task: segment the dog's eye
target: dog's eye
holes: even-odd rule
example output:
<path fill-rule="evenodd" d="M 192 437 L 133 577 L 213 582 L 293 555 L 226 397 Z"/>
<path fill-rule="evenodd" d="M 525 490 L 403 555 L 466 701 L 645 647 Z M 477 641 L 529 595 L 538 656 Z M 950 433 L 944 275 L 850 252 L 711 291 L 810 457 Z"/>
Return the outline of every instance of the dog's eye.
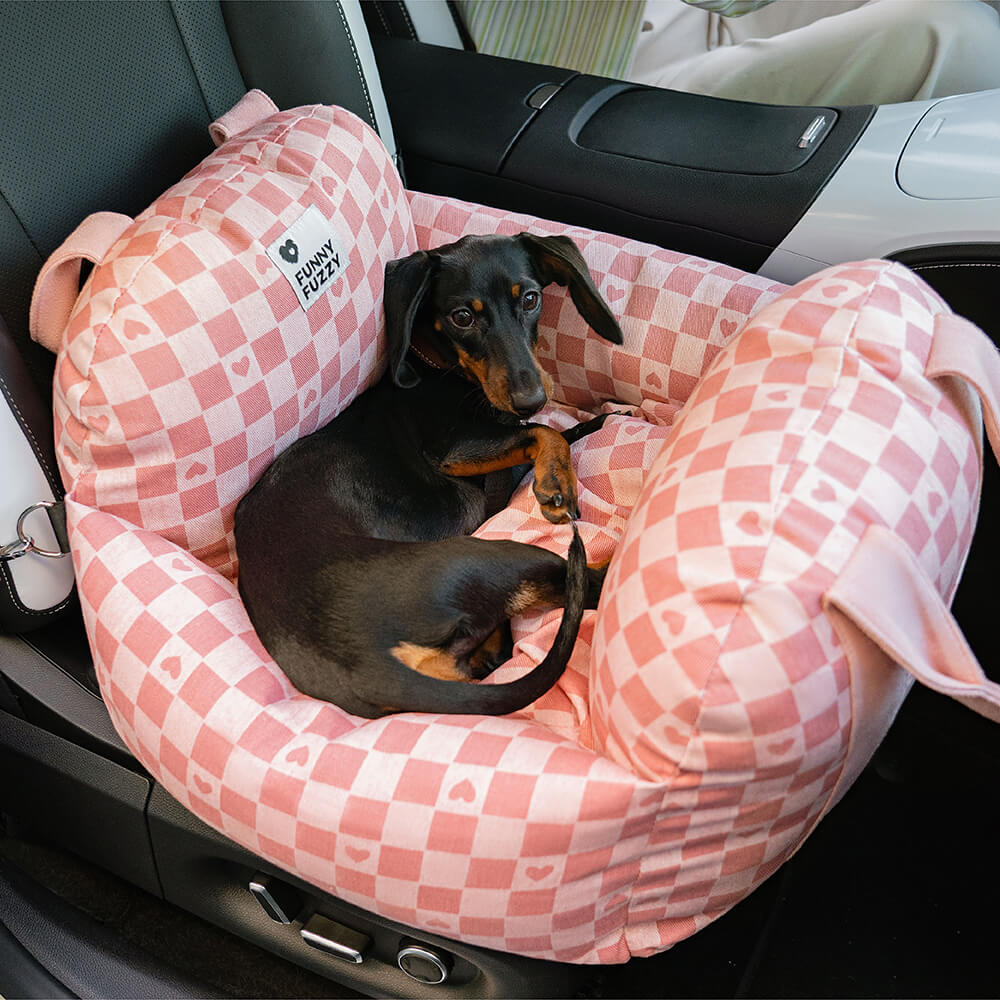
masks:
<path fill-rule="evenodd" d="M 473 313 L 468 308 L 457 308 L 451 312 L 450 317 L 452 323 L 457 327 L 461 329 L 468 329 L 473 325 L 474 319 Z"/>
<path fill-rule="evenodd" d="M 522 297 L 522 306 L 527 311 L 533 311 L 540 304 L 541 296 L 539 292 L 532 290 L 528 290 Z"/>

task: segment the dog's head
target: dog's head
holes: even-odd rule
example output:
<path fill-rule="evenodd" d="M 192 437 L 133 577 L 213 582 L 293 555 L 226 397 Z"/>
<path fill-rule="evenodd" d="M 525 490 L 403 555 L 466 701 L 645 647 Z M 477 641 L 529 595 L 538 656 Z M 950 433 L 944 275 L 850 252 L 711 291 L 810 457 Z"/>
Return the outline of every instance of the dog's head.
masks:
<path fill-rule="evenodd" d="M 602 338 L 620 345 L 623 336 L 615 317 L 599 293 L 576 245 L 566 236 L 543 237 L 524 233 L 517 236 L 470 236 L 428 252 L 421 251 L 386 265 L 385 307 L 390 375 L 398 386 L 411 388 L 420 378 L 407 357 L 412 347 L 425 361 L 446 368 L 455 368 L 479 384 L 493 407 L 525 419 L 539 410 L 547 400 L 550 380 L 539 365 L 535 353 L 543 287 L 553 282 L 566 286 L 579 313 Z"/>

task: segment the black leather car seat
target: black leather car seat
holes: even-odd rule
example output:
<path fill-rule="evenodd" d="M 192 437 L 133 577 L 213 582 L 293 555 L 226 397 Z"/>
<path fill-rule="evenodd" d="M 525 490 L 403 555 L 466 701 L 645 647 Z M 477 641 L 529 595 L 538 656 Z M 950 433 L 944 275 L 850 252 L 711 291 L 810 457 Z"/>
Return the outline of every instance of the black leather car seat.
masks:
<path fill-rule="evenodd" d="M 0 76 L 0 310 L 41 391 L 48 394 L 52 356 L 28 341 L 27 318 L 32 285 L 42 263 L 85 215 L 103 209 L 135 214 L 213 149 L 206 127 L 252 87 L 261 87 L 282 108 L 304 103 L 339 103 L 372 124 L 391 148 L 392 137 L 373 64 L 366 78 L 360 47 L 368 44 L 362 25 L 357 40 L 348 27 L 351 5 L 329 0 L 271 0 L 265 4 L 235 0 L 172 0 L 122 4 L 88 0 L 70 4 L 13 0 L 0 4 L 4 71 Z"/>

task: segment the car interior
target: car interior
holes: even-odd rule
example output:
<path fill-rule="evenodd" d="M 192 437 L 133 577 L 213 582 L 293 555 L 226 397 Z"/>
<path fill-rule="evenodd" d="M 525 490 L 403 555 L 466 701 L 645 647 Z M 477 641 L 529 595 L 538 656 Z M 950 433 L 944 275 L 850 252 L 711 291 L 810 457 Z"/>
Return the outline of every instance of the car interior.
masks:
<path fill-rule="evenodd" d="M 644 86 L 479 53 L 446 0 L 147 0 L 139 2 L 0 2 L 3 73 L 0 80 L 0 444 L 8 467 L 0 497 L 0 572 L 11 601 L 0 601 L 0 991 L 3 997 L 341 997 L 993 996 L 997 990 L 990 902 L 1000 891 L 1000 879 L 988 861 L 999 817 L 1000 733 L 990 721 L 920 687 L 913 689 L 867 769 L 797 854 L 732 911 L 662 953 L 616 965 L 574 965 L 492 950 L 413 928 L 345 902 L 265 861 L 193 816 L 150 775 L 115 731 L 100 692 L 69 561 L 38 554 L 61 547 L 38 505 L 63 496 L 52 431 L 53 356 L 28 336 L 32 291 L 42 265 L 86 215 L 105 210 L 135 215 L 213 150 L 208 126 L 256 87 L 282 110 L 315 103 L 343 106 L 375 129 L 410 189 L 601 231 L 703 258 L 789 284 L 843 261 L 880 257 L 902 262 L 1000 345 L 996 276 L 1000 261 L 1000 90 L 887 106 L 795 107 L 744 103 Z M 988 677 L 999 681 L 992 627 L 996 534 L 990 513 L 1000 494 L 995 463 L 987 456 L 979 524 L 952 611 Z M 346 961 L 293 932 L 312 919 L 314 930 L 343 942 L 357 933 L 373 941 L 365 962 Z"/>

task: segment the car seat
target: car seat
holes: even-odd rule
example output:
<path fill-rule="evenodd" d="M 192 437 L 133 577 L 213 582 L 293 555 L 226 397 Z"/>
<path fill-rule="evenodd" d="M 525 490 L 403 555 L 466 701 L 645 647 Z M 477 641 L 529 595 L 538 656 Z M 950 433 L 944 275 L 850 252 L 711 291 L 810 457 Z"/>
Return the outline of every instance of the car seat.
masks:
<path fill-rule="evenodd" d="M 849 588 L 835 588 L 858 527 L 884 520 L 860 485 L 869 473 L 900 508 L 891 520 L 942 593 L 952 593 L 972 531 L 976 496 L 978 412 L 922 376 L 937 343 L 941 357 L 931 374 L 980 371 L 976 362 L 948 368 L 957 341 L 975 337 L 898 264 L 842 267 L 788 292 L 771 282 L 610 236 L 414 193 L 406 194 L 363 121 L 323 108 L 266 120 L 242 139 L 264 147 L 303 118 L 324 125 L 328 142 L 353 143 L 378 165 L 360 216 L 393 206 L 397 230 L 366 253 L 362 269 L 371 294 L 348 327 L 329 319 L 338 339 L 283 402 L 298 404 L 270 426 L 273 439 L 225 470 L 247 467 L 227 483 L 216 474 L 214 504 L 190 497 L 181 523 L 142 493 L 122 505 L 92 442 L 74 432 L 74 419 L 98 435 L 141 428 L 141 400 L 188 378 L 164 369 L 170 319 L 107 339 L 125 352 L 93 352 L 93 311 L 116 261 L 148 259 L 148 250 L 115 242 L 76 306 L 59 366 L 59 462 L 73 486 L 69 523 L 88 625 L 108 705 L 131 750 L 190 810 L 293 876 L 258 894 L 276 904 L 283 884 L 327 889 L 403 924 L 522 954 L 578 961 L 616 961 L 663 948 L 719 915 L 775 869 L 847 786 L 869 755 L 908 685 L 883 655 L 824 616 L 777 640 L 751 622 L 733 626 L 733 593 L 718 581 L 758 571 L 768 525 L 768 468 L 784 470 L 799 520 L 789 521 L 795 583 L 774 585 L 767 600 L 811 605 L 823 593 L 836 615 L 871 626 Z M 336 411 L 377 374 L 378 273 L 391 256 L 475 231 L 516 231 L 568 232 L 580 243 L 607 297 L 629 323 L 626 351 L 596 351 L 562 295 L 549 295 L 543 349 L 560 389 L 555 423 L 597 406 L 624 412 L 577 455 L 592 515 L 591 549 L 619 547 L 603 612 L 591 620 L 564 683 L 519 719 L 447 721 L 409 717 L 359 727 L 328 706 L 304 705 L 256 647 L 234 592 L 225 513 L 266 455 Z M 179 498 L 210 472 L 202 458 L 248 430 L 243 403 L 195 445 L 187 435 L 198 415 L 178 406 L 168 427 Z M 261 364 L 270 330 L 248 329 L 199 361 L 273 390 L 282 368 Z M 552 541 L 526 497 L 485 526 L 482 533 Z M 837 422 L 882 432 L 872 453 L 849 462 L 830 442 Z M 254 716 L 223 714 L 242 729 L 235 739 L 208 721 L 214 706 L 240 689 Z M 552 620 L 521 624 L 519 668 L 546 645 Z M 691 694 L 678 698 L 656 666 L 673 647 Z M 336 943 L 327 897 L 296 905 Z M 258 787 L 229 782 L 227 760 L 257 760 Z M 198 607 L 193 619 L 166 628 L 151 606 L 167 593 L 176 615 Z M 834 646 L 846 633 L 876 680 L 858 684 L 855 664 Z M 817 447 L 814 472 L 789 460 L 790 440 Z M 927 658 L 882 637 L 893 658 L 913 664 Z M 724 650 L 711 637 L 728 630 L 732 671 L 715 669 Z M 992 712 L 989 690 L 971 667 L 965 681 Z M 835 401 L 820 391 L 830 371 L 847 376 Z M 325 378 L 353 336 L 352 367 Z M 874 557 L 914 568 L 890 543 Z M 166 648 L 179 636 L 198 657 L 195 663 Z M 169 803 L 151 823 L 166 838 Z M 347 927 L 378 920 L 347 909 Z M 844 521 L 812 509 L 836 501 Z M 334 172 L 314 179 L 349 185 L 347 176 Z M 110 310 L 106 326 L 137 320 Z M 766 441 L 771 460 L 747 460 Z M 230 675 L 212 655 L 225 647 Z M 190 723 L 171 730 L 179 707 Z M 312 783 L 294 769 L 312 763 Z M 851 579 L 865 581 L 864 560 Z"/>

